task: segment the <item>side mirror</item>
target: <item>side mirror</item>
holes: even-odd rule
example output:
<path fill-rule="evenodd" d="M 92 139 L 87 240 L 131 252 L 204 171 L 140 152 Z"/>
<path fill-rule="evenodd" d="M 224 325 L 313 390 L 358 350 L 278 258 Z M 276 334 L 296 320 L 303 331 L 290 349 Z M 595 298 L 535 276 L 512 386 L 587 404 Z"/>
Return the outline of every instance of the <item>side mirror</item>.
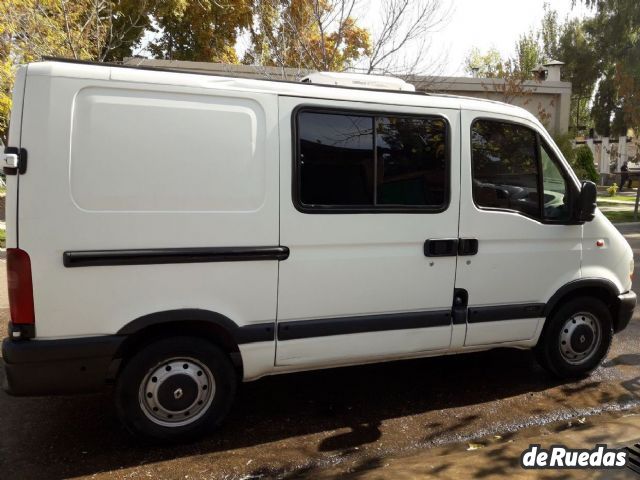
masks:
<path fill-rule="evenodd" d="M 596 185 L 590 181 L 583 181 L 576 205 L 575 212 L 575 217 L 577 221 L 586 222 L 593 220 L 596 208 L 597 190 Z"/>

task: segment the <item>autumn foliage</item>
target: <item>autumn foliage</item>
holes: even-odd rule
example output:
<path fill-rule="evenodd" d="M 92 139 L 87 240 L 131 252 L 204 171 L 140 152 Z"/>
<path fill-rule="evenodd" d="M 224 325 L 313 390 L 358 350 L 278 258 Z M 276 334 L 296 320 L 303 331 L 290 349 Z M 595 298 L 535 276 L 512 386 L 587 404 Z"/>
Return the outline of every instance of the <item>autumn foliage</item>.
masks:
<path fill-rule="evenodd" d="M 279 65 L 322 70 L 343 70 L 371 51 L 370 33 L 360 26 L 352 14 L 356 1 L 316 0 L 10 0 L 1 0 L 0 5 L 0 137 L 5 137 L 11 104 L 10 95 L 17 65 L 50 56 L 101 61 L 117 61 L 136 54 L 143 48 L 155 58 L 263 65 Z M 241 36 L 251 39 L 243 58 L 239 58 L 236 46 Z"/>

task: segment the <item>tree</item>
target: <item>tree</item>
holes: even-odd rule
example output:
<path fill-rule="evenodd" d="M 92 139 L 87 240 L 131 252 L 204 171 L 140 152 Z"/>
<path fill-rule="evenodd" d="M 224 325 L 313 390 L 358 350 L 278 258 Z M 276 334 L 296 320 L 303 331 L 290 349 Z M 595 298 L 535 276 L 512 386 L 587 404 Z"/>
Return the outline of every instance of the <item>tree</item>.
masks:
<path fill-rule="evenodd" d="M 571 20 L 559 21 L 557 12 L 551 8 L 549 4 L 545 4 L 543 18 L 539 28 L 520 36 L 515 46 L 514 55 L 509 59 L 500 59 L 498 52 L 488 52 L 484 58 L 477 52 L 472 52 L 467 62 L 467 72 L 471 63 L 479 62 L 489 66 L 480 69 L 479 76 L 508 78 L 515 77 L 522 79 L 530 79 L 533 68 L 549 60 L 562 60 L 565 64 L 562 70 L 562 79 L 572 83 L 572 95 L 570 109 L 570 127 L 574 132 L 590 123 L 590 112 L 588 107 L 601 67 L 592 37 L 589 31 L 589 21 Z M 520 89 L 516 78 L 512 80 L 512 88 L 506 89 L 516 92 Z"/>
<path fill-rule="evenodd" d="M 515 44 L 513 57 L 503 58 L 500 53 L 496 48 L 491 48 L 483 53 L 475 46 L 469 53 L 465 61 L 465 71 L 469 74 L 481 78 L 500 78 L 519 79 L 523 81 L 532 79 L 532 72 L 542 61 L 542 50 L 538 41 L 537 36 L 533 31 L 527 34 L 521 35 Z"/>
<path fill-rule="evenodd" d="M 11 102 L 10 97 L 16 65 L 37 60 L 44 56 L 54 56 L 103 61 L 131 52 L 150 23 L 149 12 L 159 0 L 3 0 L 0 4 L 0 136 L 5 136 Z"/>
<path fill-rule="evenodd" d="M 97 59 L 101 61 L 118 61 L 135 53 L 135 49 L 140 46 L 143 37 L 146 32 L 153 31 L 152 13 L 164 2 L 161 0 L 90 0 L 95 4 L 101 6 L 104 13 L 100 15 L 102 27 L 107 32 L 103 35 L 104 41 Z"/>
<path fill-rule="evenodd" d="M 547 60 L 558 59 L 562 58 L 559 40 L 561 36 L 562 27 L 558 20 L 558 13 L 550 7 L 549 3 L 545 3 L 543 7 L 544 11 L 544 15 L 541 24 L 539 35 L 541 39 L 542 57 Z"/>
<path fill-rule="evenodd" d="M 430 51 L 428 40 L 430 33 L 437 30 L 442 24 L 446 22 L 451 13 L 451 7 L 445 8 L 441 0 L 381 0 L 381 28 L 372 33 L 372 45 L 370 53 L 366 55 L 365 68 L 366 73 L 405 75 L 433 73 L 433 67 L 427 64 Z M 409 57 L 403 53 L 408 50 L 415 52 Z"/>
<path fill-rule="evenodd" d="M 255 0 L 253 9 L 255 16 L 253 24 L 249 27 L 251 43 L 242 62 L 250 65 L 288 67 L 303 69 L 341 71 L 351 68 L 369 73 L 407 75 L 422 73 L 427 70 L 425 59 L 429 50 L 427 43 L 428 34 L 446 19 L 448 13 L 440 0 L 383 0 L 379 3 L 381 15 L 380 28 L 370 31 L 359 22 L 359 10 L 365 5 L 359 0 Z M 408 51 L 415 52 L 410 55 L 404 53 Z"/>
<path fill-rule="evenodd" d="M 11 105 L 11 95 L 16 65 L 38 59 L 43 55 L 64 56 L 78 58 L 89 58 L 95 53 L 96 37 L 92 27 L 92 9 L 87 9 L 87 5 L 71 4 L 65 1 L 47 0 L 6 0 L 0 4 L 0 135 L 6 139 L 6 133 Z"/>
<path fill-rule="evenodd" d="M 543 52 L 539 42 L 537 34 L 532 31 L 527 34 L 521 35 L 516 43 L 515 48 L 514 71 L 524 80 L 531 79 L 533 70 L 544 61 Z"/>
<path fill-rule="evenodd" d="M 270 66 L 333 71 L 343 71 L 363 56 L 370 53 L 371 45 L 369 32 L 358 25 L 353 15 L 357 0 L 256 0 L 254 4 L 255 21 L 248 26 L 251 38 L 251 44 L 242 62 L 258 66 Z"/>
<path fill-rule="evenodd" d="M 600 177 L 594 165 L 594 158 L 592 153 L 588 146 L 584 145 L 575 150 L 575 161 L 571 164 L 574 170 L 579 179 L 584 180 L 589 180 L 593 182 L 599 182 Z"/>
<path fill-rule="evenodd" d="M 617 98 L 617 93 L 615 85 L 615 70 L 612 67 L 599 82 L 598 89 L 595 96 L 591 112 L 594 122 L 595 130 L 601 135 L 607 137 L 611 136 L 611 121 L 616 110 L 618 101 Z"/>
<path fill-rule="evenodd" d="M 144 39 L 152 38 L 145 47 L 157 58 L 234 63 L 240 62 L 236 50 L 236 42 L 246 33 L 251 43 L 242 60 L 247 64 L 338 71 L 354 67 L 369 73 L 392 73 L 409 75 L 423 72 L 426 67 L 427 37 L 449 14 L 441 0 L 380 0 L 381 26 L 372 33 L 359 22 L 360 9 L 368 6 L 361 0 L 3 0 L 0 4 L 0 136 L 5 131 L 10 105 L 10 94 L 16 65 L 49 56 L 56 56 L 101 61 L 120 61 L 123 57 L 133 55 Z M 417 52 L 408 57 L 406 51 Z"/>
<path fill-rule="evenodd" d="M 480 78 L 497 78 L 500 76 L 500 72 L 504 70 L 503 64 L 503 60 L 500 53 L 497 49 L 491 48 L 483 54 L 477 47 L 473 47 L 471 51 L 469 52 L 465 61 L 465 71 L 471 76 L 476 76 Z"/>
<path fill-rule="evenodd" d="M 640 12 L 636 0 L 582 0 L 586 5 L 595 9 L 595 14 L 588 24 L 588 30 L 591 36 L 597 55 L 600 73 L 613 84 L 606 88 L 614 88 L 617 93 L 613 118 L 613 130 L 620 132 L 625 131 L 627 127 L 638 129 L 640 125 L 640 96 L 638 92 L 640 85 Z M 596 109 L 596 114 L 605 115 L 601 111 Z M 601 124 L 605 117 L 601 116 L 599 120 Z"/>
<path fill-rule="evenodd" d="M 468 56 L 466 62 L 466 70 L 478 77 L 492 79 L 481 84 L 486 92 L 490 92 L 500 100 L 506 103 L 512 103 L 519 97 L 522 104 L 527 105 L 537 88 L 535 84 L 531 85 L 533 69 L 542 61 L 542 50 L 534 32 L 521 36 L 515 45 L 515 55 L 510 58 L 502 58 L 496 49 L 491 49 L 483 55 L 478 49 L 473 49 Z M 537 118 L 546 126 L 551 116 L 541 102 L 537 106 Z"/>
<path fill-rule="evenodd" d="M 565 23 L 562 27 L 557 49 L 558 58 L 565 62 L 562 74 L 564 80 L 572 83 L 570 127 L 576 134 L 581 127 L 587 127 L 590 122 L 588 105 L 592 96 L 594 88 L 599 76 L 600 67 L 597 59 L 598 55 L 586 26 L 587 22 L 578 20 L 572 20 Z"/>
<path fill-rule="evenodd" d="M 250 0 L 170 0 L 159 3 L 153 11 L 154 18 L 158 25 L 159 36 L 150 42 L 148 49 L 157 58 L 214 62 L 239 63 L 235 49 L 236 40 L 242 29 L 250 27 L 252 20 L 252 4 Z"/>

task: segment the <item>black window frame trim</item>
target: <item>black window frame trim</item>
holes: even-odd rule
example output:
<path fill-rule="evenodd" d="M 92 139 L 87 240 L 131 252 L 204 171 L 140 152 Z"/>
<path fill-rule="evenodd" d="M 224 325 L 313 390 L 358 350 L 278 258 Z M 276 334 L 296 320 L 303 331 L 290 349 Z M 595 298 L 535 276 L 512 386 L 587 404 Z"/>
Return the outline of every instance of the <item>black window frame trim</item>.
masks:
<path fill-rule="evenodd" d="M 433 113 L 410 113 L 391 110 L 382 110 L 360 109 L 348 107 L 330 107 L 311 104 L 302 104 L 297 106 L 292 110 L 291 121 L 292 145 L 292 199 L 295 209 L 302 213 L 313 214 L 382 214 L 386 213 L 435 214 L 447 211 L 451 203 L 451 159 L 452 155 L 451 140 L 451 124 L 446 116 Z M 378 205 L 355 206 L 317 205 L 308 205 L 301 202 L 301 172 L 298 163 L 300 148 L 300 141 L 298 133 L 298 120 L 299 114 L 304 112 L 372 117 L 374 129 L 373 134 L 374 174 L 374 201 L 377 189 L 377 156 L 375 124 L 375 118 L 389 116 L 404 118 L 435 119 L 444 121 L 445 127 L 445 196 L 443 204 L 438 206 Z"/>
<path fill-rule="evenodd" d="M 471 179 L 473 183 L 474 177 L 473 139 L 472 132 L 475 124 L 480 121 L 488 121 L 496 123 L 503 123 L 525 128 L 533 132 L 536 140 L 536 163 L 538 171 L 538 188 L 544 193 L 544 182 L 542 169 L 541 150 L 545 144 L 552 153 L 551 159 L 560 171 L 563 178 L 567 183 L 568 187 L 569 201 L 570 208 L 572 208 L 579 195 L 580 191 L 572 177 L 544 137 L 540 134 L 538 130 L 529 125 L 517 121 L 487 116 L 482 116 L 473 118 L 469 130 L 469 135 Z M 487 211 L 511 213 L 524 217 L 545 225 L 582 225 L 584 222 L 572 220 L 550 220 L 544 218 L 544 205 L 541 197 L 539 202 L 540 210 L 540 218 L 535 217 L 518 210 L 505 208 L 480 206 L 476 201 L 474 189 L 472 185 L 471 191 L 471 195 L 473 203 L 479 210 Z"/>

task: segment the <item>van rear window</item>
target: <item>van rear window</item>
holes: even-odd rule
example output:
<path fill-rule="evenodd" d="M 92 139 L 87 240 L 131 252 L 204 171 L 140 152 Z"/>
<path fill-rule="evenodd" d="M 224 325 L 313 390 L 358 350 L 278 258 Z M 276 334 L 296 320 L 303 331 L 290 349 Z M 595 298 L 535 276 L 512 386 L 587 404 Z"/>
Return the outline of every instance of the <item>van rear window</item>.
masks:
<path fill-rule="evenodd" d="M 304 110 L 298 112 L 296 119 L 297 147 L 295 162 L 294 196 L 299 209 L 320 211 L 329 209 L 339 212 L 380 211 L 443 211 L 448 201 L 448 126 L 444 118 L 429 116 L 380 115 L 375 114 L 335 111 Z"/>

